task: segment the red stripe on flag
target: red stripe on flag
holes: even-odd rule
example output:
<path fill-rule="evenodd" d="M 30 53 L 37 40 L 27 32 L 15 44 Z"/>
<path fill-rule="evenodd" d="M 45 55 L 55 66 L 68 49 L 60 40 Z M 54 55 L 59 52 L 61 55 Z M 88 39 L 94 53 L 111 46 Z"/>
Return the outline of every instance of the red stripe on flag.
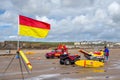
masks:
<path fill-rule="evenodd" d="M 25 25 L 29 27 L 32 27 L 46 29 L 50 29 L 50 24 L 40 21 L 32 19 L 33 18 L 24 17 L 26 16 L 19 15 L 19 24 L 21 25 Z"/>

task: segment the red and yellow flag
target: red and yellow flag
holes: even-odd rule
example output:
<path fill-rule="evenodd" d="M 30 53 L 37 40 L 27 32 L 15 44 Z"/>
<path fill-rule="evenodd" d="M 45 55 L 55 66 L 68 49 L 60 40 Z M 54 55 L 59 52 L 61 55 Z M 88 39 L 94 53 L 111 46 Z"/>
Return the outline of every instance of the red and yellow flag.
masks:
<path fill-rule="evenodd" d="M 29 18 L 21 15 L 19 15 L 19 30 L 18 34 L 22 36 L 28 36 L 38 38 L 45 38 L 47 36 L 50 29 L 50 24 L 40 21 Z"/>

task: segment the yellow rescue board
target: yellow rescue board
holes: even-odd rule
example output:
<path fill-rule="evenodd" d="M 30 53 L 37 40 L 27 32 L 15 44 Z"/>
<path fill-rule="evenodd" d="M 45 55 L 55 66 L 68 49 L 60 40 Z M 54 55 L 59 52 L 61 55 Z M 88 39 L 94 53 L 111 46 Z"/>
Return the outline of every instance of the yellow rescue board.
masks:
<path fill-rule="evenodd" d="M 89 60 L 79 60 L 74 63 L 78 66 L 85 67 L 100 67 L 104 66 L 104 63 L 99 61 Z"/>
<path fill-rule="evenodd" d="M 24 55 L 23 51 L 20 50 L 19 53 L 22 58 L 27 65 L 30 70 L 32 70 L 32 66 L 25 54 Z"/>

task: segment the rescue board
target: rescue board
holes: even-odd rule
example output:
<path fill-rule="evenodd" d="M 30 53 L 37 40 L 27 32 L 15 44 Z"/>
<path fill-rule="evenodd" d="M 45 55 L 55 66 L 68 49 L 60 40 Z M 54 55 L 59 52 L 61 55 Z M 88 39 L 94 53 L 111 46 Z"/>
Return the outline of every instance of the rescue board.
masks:
<path fill-rule="evenodd" d="M 27 65 L 30 70 L 32 70 L 32 66 L 30 62 L 26 56 L 23 52 L 23 51 L 20 50 L 19 53 L 22 58 Z"/>
<path fill-rule="evenodd" d="M 99 61 L 91 60 L 79 60 L 74 63 L 78 66 L 85 67 L 94 67 L 92 68 L 97 67 L 103 67 L 104 65 L 104 63 Z"/>

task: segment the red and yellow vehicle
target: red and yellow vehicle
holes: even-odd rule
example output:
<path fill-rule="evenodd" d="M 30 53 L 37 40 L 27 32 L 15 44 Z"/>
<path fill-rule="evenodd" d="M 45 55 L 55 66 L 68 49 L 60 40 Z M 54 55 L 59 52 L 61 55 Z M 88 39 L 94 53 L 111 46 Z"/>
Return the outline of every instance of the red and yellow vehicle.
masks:
<path fill-rule="evenodd" d="M 59 58 L 60 56 L 60 55 L 64 54 L 64 52 L 68 53 L 68 51 L 66 45 L 62 44 L 59 44 L 57 48 L 52 50 L 52 51 L 45 54 L 45 56 L 47 59 L 52 58 Z"/>
<path fill-rule="evenodd" d="M 45 54 L 45 56 L 47 59 L 52 58 L 59 58 L 61 54 L 63 54 L 62 50 L 60 49 L 53 49 L 52 51 Z"/>

